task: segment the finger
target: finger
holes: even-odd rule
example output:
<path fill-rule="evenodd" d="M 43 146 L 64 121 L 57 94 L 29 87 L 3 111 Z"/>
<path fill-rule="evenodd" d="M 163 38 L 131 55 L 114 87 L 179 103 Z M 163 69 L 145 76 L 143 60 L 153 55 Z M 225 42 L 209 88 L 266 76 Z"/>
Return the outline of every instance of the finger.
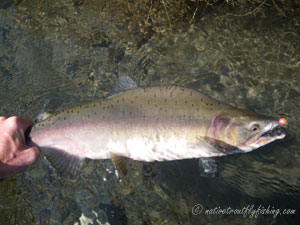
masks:
<path fill-rule="evenodd" d="M 35 147 L 33 147 L 26 150 L 20 152 L 17 156 L 17 157 L 11 160 L 6 163 L 5 164 L 0 162 L 0 178 L 3 178 L 12 176 L 20 172 L 27 166 L 31 164 L 37 159 L 39 155 L 39 150 Z"/>
<path fill-rule="evenodd" d="M 8 132 L 10 132 L 10 133 L 16 142 L 18 147 L 19 146 L 25 148 L 26 145 L 25 140 L 25 133 L 26 131 L 33 123 L 29 121 L 27 121 L 19 117 L 15 116 L 14 116 L 12 117 L 11 117 L 6 120 L 8 122 L 6 122 L 9 127 Z"/>
<path fill-rule="evenodd" d="M 30 126 L 34 123 L 31 123 L 33 122 L 27 121 L 21 118 L 16 116 L 12 116 L 7 119 L 7 123 L 9 124 L 12 129 L 20 129 L 24 131 Z"/>
<path fill-rule="evenodd" d="M 31 125 L 32 127 L 33 123 L 29 121 L 21 119 L 21 123 L 23 128 L 24 133 Z"/>
<path fill-rule="evenodd" d="M 0 121 L 4 121 L 8 118 L 7 117 L 3 116 L 0 116 Z"/>
<path fill-rule="evenodd" d="M 19 117 L 17 117 L 17 123 L 21 126 L 23 131 L 25 132 L 29 127 L 33 125 L 33 123 L 29 121 L 23 119 Z"/>
<path fill-rule="evenodd" d="M 19 167 L 24 167 L 29 165 L 33 163 L 37 159 L 39 155 L 39 151 L 37 147 L 32 147 L 25 150 L 19 152 L 16 157 L 8 162 L 6 163 L 9 165 Z"/>

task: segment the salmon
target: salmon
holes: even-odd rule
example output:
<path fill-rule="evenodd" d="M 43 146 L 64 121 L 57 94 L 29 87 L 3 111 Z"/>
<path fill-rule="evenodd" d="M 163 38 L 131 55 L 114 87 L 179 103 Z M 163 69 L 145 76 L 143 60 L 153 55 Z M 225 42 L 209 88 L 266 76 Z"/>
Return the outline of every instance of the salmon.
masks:
<path fill-rule="evenodd" d="M 79 174 L 84 158 L 95 159 L 106 159 L 111 158 L 117 169 L 120 177 L 124 177 L 132 160 L 145 161 L 157 161 L 224 156 L 234 153 L 243 153 L 248 152 L 267 144 L 277 139 L 281 139 L 285 137 L 284 131 L 276 118 L 233 107 L 215 100 L 196 90 L 176 86 L 140 87 L 129 77 L 120 77 L 117 81 L 110 96 L 106 99 L 72 107 L 53 114 L 35 124 L 28 133 L 27 139 L 29 145 L 36 146 L 44 153 L 55 168 L 64 176 L 75 177 Z"/>

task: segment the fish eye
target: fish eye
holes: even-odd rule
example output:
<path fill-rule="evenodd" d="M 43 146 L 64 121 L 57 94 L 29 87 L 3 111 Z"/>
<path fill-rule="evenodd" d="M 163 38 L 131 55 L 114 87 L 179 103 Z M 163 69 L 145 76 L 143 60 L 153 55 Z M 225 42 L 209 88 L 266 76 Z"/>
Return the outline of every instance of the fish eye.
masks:
<path fill-rule="evenodd" d="M 259 125 L 257 124 L 255 124 L 251 126 L 250 130 L 254 132 L 258 130 L 259 130 Z"/>

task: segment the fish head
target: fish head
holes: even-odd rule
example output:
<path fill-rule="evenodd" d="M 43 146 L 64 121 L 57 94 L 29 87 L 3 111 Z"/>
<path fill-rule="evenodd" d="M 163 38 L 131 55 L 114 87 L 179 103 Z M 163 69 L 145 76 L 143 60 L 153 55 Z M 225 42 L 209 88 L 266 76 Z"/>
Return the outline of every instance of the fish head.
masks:
<path fill-rule="evenodd" d="M 240 109 L 231 109 L 224 111 L 214 117 L 211 123 L 209 130 L 209 138 L 211 138 L 227 145 L 237 148 L 243 152 L 248 152 L 267 144 L 276 140 L 284 138 L 285 134 L 283 126 L 279 123 L 278 119 L 248 111 Z"/>

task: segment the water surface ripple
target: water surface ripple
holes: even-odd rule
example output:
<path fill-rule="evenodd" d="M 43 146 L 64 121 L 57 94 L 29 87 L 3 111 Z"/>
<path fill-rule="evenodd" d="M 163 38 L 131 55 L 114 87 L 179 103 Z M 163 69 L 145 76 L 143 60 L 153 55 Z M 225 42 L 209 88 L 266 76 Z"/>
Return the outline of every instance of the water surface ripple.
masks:
<path fill-rule="evenodd" d="M 120 182 L 116 177 L 114 168 L 110 160 L 87 161 L 79 179 L 73 182 L 61 178 L 42 155 L 37 162 L 21 174 L 0 183 L 0 224 L 275 224 L 286 225 L 297 224 L 300 218 L 300 132 L 299 128 L 300 104 L 300 12 L 295 9 L 283 16 L 274 8 L 264 7 L 246 16 L 233 16 L 247 12 L 247 7 L 227 7 L 211 9 L 201 18 L 191 18 L 173 10 L 169 4 L 169 12 L 173 29 L 172 33 L 161 1 L 118 1 L 37 0 L 29 1 L 6 1 L 0 7 L 0 115 L 17 115 L 32 121 L 40 112 L 47 111 L 51 112 L 84 102 L 106 98 L 117 77 L 123 75 L 130 76 L 142 86 L 167 85 L 171 84 L 195 88 L 223 102 L 273 116 L 285 116 L 288 121 L 287 138 L 268 145 L 248 154 L 239 154 L 216 159 L 218 174 L 212 177 L 204 173 L 197 159 L 154 163 L 134 162 L 128 176 Z M 242 215 L 204 214 L 205 210 L 220 208 L 241 209 L 252 206 L 254 210 L 260 207 L 283 210 L 296 209 L 296 215 Z M 193 215 L 192 208 L 199 203 L 204 211 L 198 215 Z"/>

